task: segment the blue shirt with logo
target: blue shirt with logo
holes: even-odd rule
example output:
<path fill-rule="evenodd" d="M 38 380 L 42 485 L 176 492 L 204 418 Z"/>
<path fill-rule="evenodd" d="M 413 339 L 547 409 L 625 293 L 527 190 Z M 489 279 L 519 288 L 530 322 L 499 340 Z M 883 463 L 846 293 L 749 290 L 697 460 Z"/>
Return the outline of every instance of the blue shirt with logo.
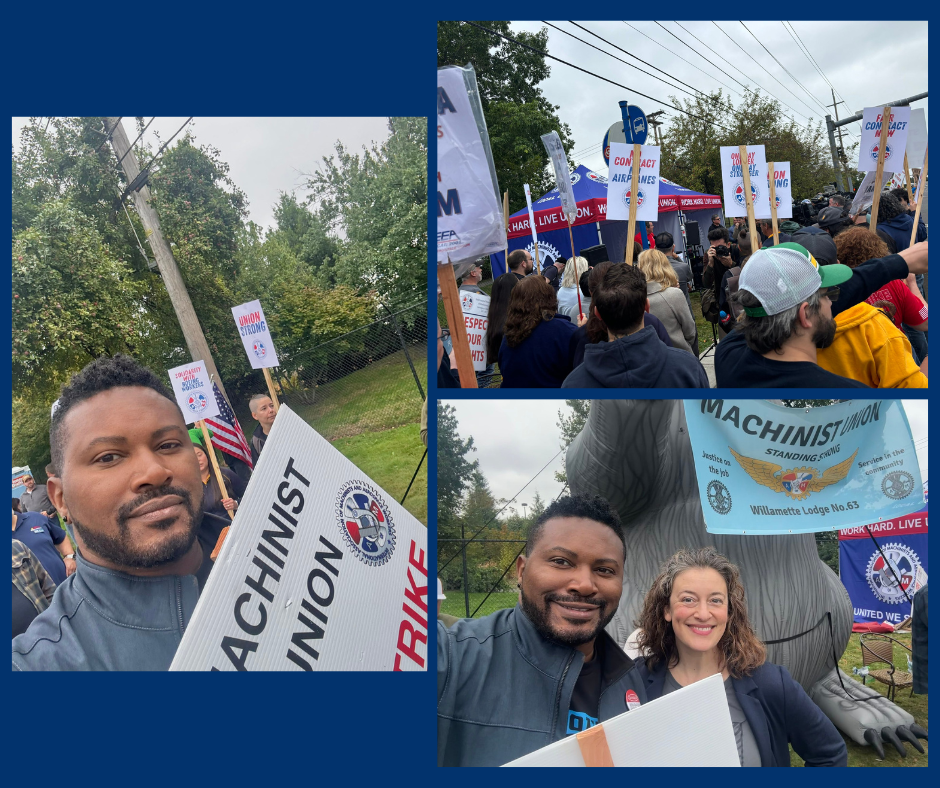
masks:
<path fill-rule="evenodd" d="M 66 532 L 52 520 L 38 512 L 17 513 L 16 524 L 11 537 L 23 543 L 36 555 L 43 567 L 57 585 L 66 580 L 66 571 L 63 559 L 56 547 L 67 537 Z"/>

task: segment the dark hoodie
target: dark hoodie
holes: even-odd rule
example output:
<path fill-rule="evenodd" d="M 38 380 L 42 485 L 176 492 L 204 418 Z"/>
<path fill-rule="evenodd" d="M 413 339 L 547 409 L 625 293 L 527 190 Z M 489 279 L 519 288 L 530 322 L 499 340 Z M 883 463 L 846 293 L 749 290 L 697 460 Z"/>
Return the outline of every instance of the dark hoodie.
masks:
<path fill-rule="evenodd" d="M 892 238 L 897 252 L 901 252 L 910 246 L 910 240 L 913 227 L 913 218 L 905 212 L 885 221 L 879 221 L 877 227 L 882 230 Z M 915 242 L 920 242 L 927 239 L 926 227 L 920 222 Z"/>
<path fill-rule="evenodd" d="M 572 371 L 562 384 L 562 388 L 709 388 L 709 383 L 705 371 L 700 362 L 688 351 L 665 346 L 652 326 L 647 326 L 639 331 L 611 342 L 603 342 L 586 346 L 583 363 Z"/>

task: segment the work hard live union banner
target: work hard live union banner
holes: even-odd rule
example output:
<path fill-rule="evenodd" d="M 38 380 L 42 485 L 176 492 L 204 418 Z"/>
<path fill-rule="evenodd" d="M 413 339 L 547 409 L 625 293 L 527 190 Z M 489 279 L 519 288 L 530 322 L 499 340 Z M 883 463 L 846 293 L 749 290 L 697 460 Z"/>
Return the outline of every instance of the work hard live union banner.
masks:
<path fill-rule="evenodd" d="M 850 528 L 906 515 L 921 508 L 923 501 L 922 479 L 909 425 L 900 400 L 855 400 L 819 408 L 789 408 L 763 400 L 716 400 L 686 401 L 685 408 L 704 518 L 708 532 L 745 535 L 806 533 Z"/>
<path fill-rule="evenodd" d="M 889 623 L 896 626 L 911 614 L 911 603 L 914 593 L 928 581 L 928 512 L 926 504 L 922 510 L 900 517 L 875 522 L 869 525 L 839 530 L 839 569 L 840 577 L 851 598 L 855 623 Z"/>

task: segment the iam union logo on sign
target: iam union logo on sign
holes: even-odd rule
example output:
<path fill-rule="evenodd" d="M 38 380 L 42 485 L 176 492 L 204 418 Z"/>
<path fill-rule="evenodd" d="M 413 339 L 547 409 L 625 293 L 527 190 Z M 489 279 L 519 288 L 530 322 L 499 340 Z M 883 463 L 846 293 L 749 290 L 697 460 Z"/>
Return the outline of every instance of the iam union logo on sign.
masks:
<path fill-rule="evenodd" d="M 733 195 L 735 201 L 739 206 L 746 207 L 744 185 L 742 180 L 737 185 L 734 190 Z M 760 196 L 759 190 L 752 180 L 751 185 L 752 201 L 755 205 Z"/>
<path fill-rule="evenodd" d="M 266 349 L 264 345 L 261 341 L 257 340 L 253 342 L 252 349 L 257 358 L 262 359 L 266 354 Z"/>
<path fill-rule="evenodd" d="M 381 566 L 391 558 L 396 545 L 396 533 L 388 507 L 374 488 L 364 482 L 352 481 L 343 485 L 338 496 L 336 505 L 340 528 L 347 546 L 354 552 L 359 560 L 370 566 Z"/>
<path fill-rule="evenodd" d="M 881 601 L 890 604 L 900 604 L 906 601 L 910 594 L 906 594 L 911 588 L 921 563 L 916 552 L 907 545 L 900 543 L 890 543 L 882 546 L 881 550 L 873 552 L 866 568 L 866 578 L 873 593 Z"/>
<path fill-rule="evenodd" d="M 543 268 L 555 262 L 560 256 L 559 250 L 551 244 L 543 241 L 539 239 L 538 244 L 539 257 L 540 263 Z M 533 262 L 535 257 L 535 246 L 531 241 L 525 248 L 533 257 Z"/>
<path fill-rule="evenodd" d="M 879 144 L 875 143 L 872 147 L 870 151 L 870 156 L 873 161 L 877 161 L 879 150 Z M 886 143 L 885 149 L 885 153 L 884 160 L 887 163 L 891 157 L 892 153 L 892 147 Z"/>
<path fill-rule="evenodd" d="M 205 410 L 208 406 L 208 401 L 205 395 L 201 392 L 197 392 L 189 395 L 187 401 L 188 408 L 194 413 L 199 413 Z"/>
<path fill-rule="evenodd" d="M 638 188 L 637 199 L 637 208 L 641 207 L 644 203 L 646 198 L 643 190 Z M 624 192 L 622 199 L 625 206 L 629 207 L 631 200 L 631 190 L 629 189 Z"/>

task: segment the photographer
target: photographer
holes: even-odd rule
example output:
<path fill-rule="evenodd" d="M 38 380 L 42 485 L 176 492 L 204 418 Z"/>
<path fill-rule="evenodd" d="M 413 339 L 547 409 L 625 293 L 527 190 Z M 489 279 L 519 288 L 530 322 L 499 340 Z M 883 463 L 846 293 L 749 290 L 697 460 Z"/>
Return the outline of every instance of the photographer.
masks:
<path fill-rule="evenodd" d="M 736 247 L 730 247 L 727 228 L 721 227 L 712 227 L 708 233 L 709 247 L 706 251 L 705 264 L 702 281 L 703 285 L 701 303 L 703 318 L 714 324 L 718 324 L 721 339 L 728 333 L 720 323 L 720 313 L 719 300 L 721 283 L 726 271 L 739 263 L 740 258 Z"/>

